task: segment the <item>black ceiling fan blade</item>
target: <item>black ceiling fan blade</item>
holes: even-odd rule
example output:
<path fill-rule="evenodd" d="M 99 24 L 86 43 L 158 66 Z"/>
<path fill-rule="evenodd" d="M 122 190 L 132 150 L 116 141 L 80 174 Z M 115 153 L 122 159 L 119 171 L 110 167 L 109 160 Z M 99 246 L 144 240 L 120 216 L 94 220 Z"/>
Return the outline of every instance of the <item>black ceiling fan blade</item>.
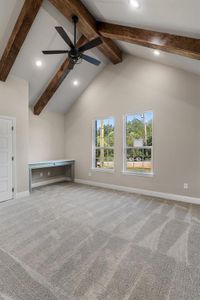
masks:
<path fill-rule="evenodd" d="M 90 41 L 84 45 L 82 46 L 78 49 L 80 51 L 78 52 L 83 52 L 87 50 L 91 49 L 100 45 L 101 43 L 102 45 L 102 41 L 101 38 L 97 38 L 95 39 L 91 41 Z"/>
<path fill-rule="evenodd" d="M 70 51 L 64 50 L 48 50 L 50 51 L 46 50 L 48 51 L 42 51 L 43 54 L 47 55 L 56 54 L 60 54 L 67 53 Z"/>
<path fill-rule="evenodd" d="M 64 27 L 58 26 L 55 27 L 55 28 L 60 35 L 63 39 L 69 46 L 69 47 L 73 49 L 74 47 L 74 46 L 71 40 L 66 32 L 63 28 Z"/>
<path fill-rule="evenodd" d="M 81 58 L 90 63 L 97 66 L 101 64 L 102 63 L 98 60 L 90 56 L 83 54 L 82 53 Z"/>

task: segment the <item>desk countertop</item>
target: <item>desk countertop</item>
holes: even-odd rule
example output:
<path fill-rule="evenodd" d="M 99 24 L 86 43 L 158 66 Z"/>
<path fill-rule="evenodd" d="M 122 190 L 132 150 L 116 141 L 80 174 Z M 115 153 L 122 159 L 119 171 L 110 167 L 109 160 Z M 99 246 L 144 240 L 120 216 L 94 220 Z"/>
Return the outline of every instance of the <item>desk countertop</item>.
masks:
<path fill-rule="evenodd" d="M 63 159 L 61 160 L 53 160 L 45 161 L 31 162 L 28 164 L 31 165 L 44 164 L 59 163 L 64 162 L 75 161 L 72 159 Z"/>
<path fill-rule="evenodd" d="M 75 161 L 71 159 L 70 160 L 68 159 L 64 159 L 62 160 L 56 160 L 46 161 L 34 162 L 27 164 L 29 165 L 29 169 L 35 169 L 42 168 L 55 167 L 68 165 L 70 164 L 74 164 Z"/>

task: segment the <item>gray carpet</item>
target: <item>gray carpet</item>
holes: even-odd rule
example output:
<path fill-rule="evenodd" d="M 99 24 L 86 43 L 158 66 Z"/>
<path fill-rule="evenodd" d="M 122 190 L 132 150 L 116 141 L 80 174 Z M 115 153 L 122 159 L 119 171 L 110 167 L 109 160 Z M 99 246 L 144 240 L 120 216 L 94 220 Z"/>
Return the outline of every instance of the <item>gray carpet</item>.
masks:
<path fill-rule="evenodd" d="M 90 300 L 100 299 L 109 300 L 200 300 L 200 206 L 189 205 L 158 199 L 75 184 L 68 183 L 44 187 L 34 191 L 29 198 L 0 203 L 0 299 L 33 300 L 77 299 Z"/>

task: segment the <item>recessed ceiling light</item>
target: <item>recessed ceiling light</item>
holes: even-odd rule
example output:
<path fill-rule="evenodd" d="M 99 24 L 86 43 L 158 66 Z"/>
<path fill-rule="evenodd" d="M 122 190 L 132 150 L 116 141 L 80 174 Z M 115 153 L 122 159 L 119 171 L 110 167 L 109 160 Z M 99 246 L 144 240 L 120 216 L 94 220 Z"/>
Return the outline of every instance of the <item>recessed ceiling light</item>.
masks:
<path fill-rule="evenodd" d="M 40 60 L 36 60 L 36 62 L 35 63 L 37 67 L 41 67 L 42 65 L 42 61 Z"/>
<path fill-rule="evenodd" d="M 73 83 L 74 86 L 77 86 L 79 84 L 78 80 L 74 80 Z"/>
<path fill-rule="evenodd" d="M 154 50 L 154 55 L 156 56 L 160 56 L 160 51 L 158 50 Z"/>
<path fill-rule="evenodd" d="M 129 0 L 129 4 L 134 8 L 136 9 L 140 8 L 140 3 L 136 0 Z"/>

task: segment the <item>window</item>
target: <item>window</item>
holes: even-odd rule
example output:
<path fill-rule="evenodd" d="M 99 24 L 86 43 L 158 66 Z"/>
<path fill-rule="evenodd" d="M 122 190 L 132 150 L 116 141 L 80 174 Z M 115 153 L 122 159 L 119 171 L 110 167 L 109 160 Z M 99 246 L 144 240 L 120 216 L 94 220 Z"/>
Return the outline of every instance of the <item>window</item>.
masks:
<path fill-rule="evenodd" d="M 94 121 L 93 148 L 93 168 L 100 169 L 114 170 L 114 119 L 112 118 L 108 118 L 106 119 L 96 120 Z"/>
<path fill-rule="evenodd" d="M 125 120 L 125 145 L 124 154 L 125 152 L 124 159 L 124 171 L 132 173 L 147 174 L 153 174 L 153 146 L 152 142 L 153 118 L 153 112 L 147 112 L 140 114 L 126 115 Z"/>

